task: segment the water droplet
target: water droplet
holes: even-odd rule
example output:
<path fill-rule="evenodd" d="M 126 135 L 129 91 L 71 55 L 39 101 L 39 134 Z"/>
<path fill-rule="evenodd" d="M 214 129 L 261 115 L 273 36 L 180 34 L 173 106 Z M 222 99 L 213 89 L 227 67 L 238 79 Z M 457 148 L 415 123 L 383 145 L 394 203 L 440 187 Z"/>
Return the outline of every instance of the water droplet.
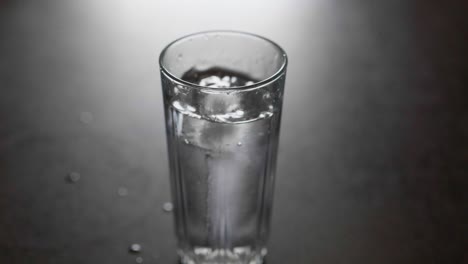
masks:
<path fill-rule="evenodd" d="M 188 105 L 186 107 L 187 111 L 194 112 L 196 111 L 196 108 L 192 106 Z"/>
<path fill-rule="evenodd" d="M 171 202 L 167 202 L 163 204 L 163 210 L 166 212 L 172 212 L 173 210 L 173 204 Z"/>
<path fill-rule="evenodd" d="M 250 247 L 236 247 L 233 249 L 233 253 L 237 255 L 247 255 L 251 254 L 251 250 Z"/>
<path fill-rule="evenodd" d="M 119 187 L 117 191 L 118 195 L 121 196 L 127 196 L 128 194 L 128 189 L 124 187 Z"/>
<path fill-rule="evenodd" d="M 194 253 L 197 255 L 206 255 L 210 254 L 212 250 L 208 248 L 202 247 L 195 247 L 194 249 Z"/>
<path fill-rule="evenodd" d="M 139 244 L 135 243 L 131 245 L 130 244 L 129 251 L 131 253 L 140 253 L 142 250 L 142 246 Z"/>
<path fill-rule="evenodd" d="M 242 142 L 239 141 L 237 144 L 237 146 L 242 146 Z"/>
<path fill-rule="evenodd" d="M 268 252 L 266 248 L 262 248 L 264 249 L 261 249 L 261 254 L 262 256 L 266 256 Z"/>
<path fill-rule="evenodd" d="M 186 144 L 190 144 L 190 141 L 188 139 L 184 138 L 184 143 Z"/>
<path fill-rule="evenodd" d="M 245 85 L 248 86 L 246 85 L 251 85 L 255 83 L 252 81 L 248 81 L 248 83 L 247 81 Z"/>
<path fill-rule="evenodd" d="M 80 173 L 76 172 L 70 172 L 67 176 L 67 181 L 70 183 L 75 183 L 79 181 L 81 177 Z"/>
<path fill-rule="evenodd" d="M 137 263 L 143 263 L 143 258 L 141 257 L 137 257 L 135 261 Z"/>
<path fill-rule="evenodd" d="M 80 115 L 80 121 L 85 124 L 90 124 L 94 119 L 94 117 L 92 113 L 90 112 L 81 112 Z"/>
<path fill-rule="evenodd" d="M 238 110 L 234 113 L 237 113 L 235 114 L 239 116 L 239 117 L 244 115 L 244 111 L 242 110 Z"/>

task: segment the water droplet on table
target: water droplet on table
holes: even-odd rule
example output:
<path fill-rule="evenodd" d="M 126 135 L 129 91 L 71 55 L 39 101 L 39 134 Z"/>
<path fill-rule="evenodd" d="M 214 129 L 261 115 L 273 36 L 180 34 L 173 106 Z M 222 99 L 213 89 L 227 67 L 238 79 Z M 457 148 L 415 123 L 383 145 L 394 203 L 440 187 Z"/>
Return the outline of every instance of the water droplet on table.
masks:
<path fill-rule="evenodd" d="M 94 118 L 93 114 L 90 112 L 81 112 L 80 115 L 80 121 L 85 124 L 89 124 L 93 122 Z"/>
<path fill-rule="evenodd" d="M 172 212 L 173 210 L 173 204 L 169 202 L 167 202 L 163 204 L 163 210 L 166 212 Z"/>
<path fill-rule="evenodd" d="M 128 189 L 124 187 L 119 187 L 117 191 L 118 195 L 121 196 L 127 196 L 128 194 Z"/>
<path fill-rule="evenodd" d="M 131 253 L 140 253 L 142 249 L 142 246 L 139 244 L 135 243 L 131 245 L 130 244 L 129 251 Z"/>
<path fill-rule="evenodd" d="M 67 176 L 67 181 L 70 183 L 75 183 L 79 181 L 81 177 L 80 173 L 76 172 L 70 172 Z"/>

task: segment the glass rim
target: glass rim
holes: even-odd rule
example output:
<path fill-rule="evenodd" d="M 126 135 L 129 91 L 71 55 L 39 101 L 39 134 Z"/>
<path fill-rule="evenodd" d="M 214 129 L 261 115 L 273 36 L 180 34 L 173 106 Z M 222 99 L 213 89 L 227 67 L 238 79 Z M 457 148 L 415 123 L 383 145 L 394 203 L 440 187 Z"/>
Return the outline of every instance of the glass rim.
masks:
<path fill-rule="evenodd" d="M 273 41 L 269 39 L 259 35 L 247 32 L 240 31 L 234 30 L 211 30 L 207 31 L 203 31 L 197 32 L 180 37 L 171 42 L 164 47 L 159 56 L 159 62 L 160 70 L 171 79 L 176 82 L 183 85 L 204 90 L 215 92 L 224 92 L 229 91 L 229 92 L 253 90 L 264 86 L 269 83 L 273 82 L 281 76 L 285 72 L 288 62 L 287 55 L 283 48 Z M 258 82 L 248 85 L 233 87 L 222 88 L 218 88 L 203 86 L 193 83 L 184 80 L 172 74 L 163 64 L 163 59 L 168 49 L 175 44 L 188 39 L 188 38 L 204 34 L 231 34 L 252 37 L 261 40 L 265 41 L 275 47 L 283 58 L 283 62 L 277 71 L 266 78 L 264 78 Z"/>

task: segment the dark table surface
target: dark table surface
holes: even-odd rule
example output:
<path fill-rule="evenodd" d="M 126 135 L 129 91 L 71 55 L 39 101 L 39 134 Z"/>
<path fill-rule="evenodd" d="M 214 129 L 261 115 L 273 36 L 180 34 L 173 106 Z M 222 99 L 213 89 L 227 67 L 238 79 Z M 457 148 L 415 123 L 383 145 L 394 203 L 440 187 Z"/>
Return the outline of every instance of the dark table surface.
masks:
<path fill-rule="evenodd" d="M 86 0 L 74 1 L 2 0 L 0 6 L 0 263 L 95 263 L 114 264 L 135 263 L 136 256 L 141 256 L 145 263 L 176 263 L 172 215 L 161 210 L 163 203 L 170 200 L 162 102 L 157 61 L 158 52 L 170 41 L 185 34 L 210 29 L 232 29 L 253 32 L 274 39 L 287 51 L 290 60 L 285 96 L 274 211 L 268 264 L 346 263 L 371 264 L 468 263 L 468 5 L 463 1 L 374 1 L 370 0 L 330 1 L 323 0 L 271 1 L 146 1 Z M 128 247 L 132 243 L 140 243 L 144 250 L 138 255 L 129 254 Z M 81 175 L 77 183 L 69 183 L 66 178 L 71 171 Z"/>

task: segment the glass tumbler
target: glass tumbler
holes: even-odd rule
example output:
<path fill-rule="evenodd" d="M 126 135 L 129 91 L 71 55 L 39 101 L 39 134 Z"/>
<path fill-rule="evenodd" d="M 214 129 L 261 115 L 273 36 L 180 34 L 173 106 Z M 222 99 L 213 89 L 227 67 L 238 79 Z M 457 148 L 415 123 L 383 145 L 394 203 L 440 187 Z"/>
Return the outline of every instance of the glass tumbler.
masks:
<path fill-rule="evenodd" d="M 286 54 L 281 47 L 269 40 L 253 34 L 231 31 L 212 31 L 198 33 L 177 39 L 166 47 L 160 55 L 160 68 L 164 101 L 171 184 L 179 256 L 183 264 L 212 264 L 219 263 L 242 264 L 261 264 L 267 252 L 266 243 L 269 233 L 281 113 L 287 62 Z"/>

